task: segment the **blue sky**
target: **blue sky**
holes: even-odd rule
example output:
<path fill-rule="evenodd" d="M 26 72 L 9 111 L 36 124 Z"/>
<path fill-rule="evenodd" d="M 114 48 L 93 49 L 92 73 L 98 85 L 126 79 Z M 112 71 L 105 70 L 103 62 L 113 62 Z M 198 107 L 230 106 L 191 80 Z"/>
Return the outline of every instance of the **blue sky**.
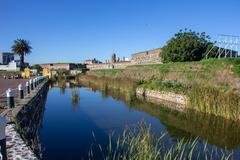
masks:
<path fill-rule="evenodd" d="M 26 57 L 26 60 L 32 64 L 36 63 L 57 62 L 81 62 L 86 59 L 95 58 L 102 60 L 109 59 L 113 51 L 120 57 L 130 57 L 132 53 L 145 50 L 162 47 L 178 30 L 186 28 L 201 32 L 204 31 L 212 37 L 215 41 L 218 34 L 223 34 L 240 35 L 240 14 L 239 10 L 240 0 L 33 0 L 0 0 L 0 51 L 10 51 L 14 39 L 19 38 L 30 40 L 33 48 L 32 54 Z"/>

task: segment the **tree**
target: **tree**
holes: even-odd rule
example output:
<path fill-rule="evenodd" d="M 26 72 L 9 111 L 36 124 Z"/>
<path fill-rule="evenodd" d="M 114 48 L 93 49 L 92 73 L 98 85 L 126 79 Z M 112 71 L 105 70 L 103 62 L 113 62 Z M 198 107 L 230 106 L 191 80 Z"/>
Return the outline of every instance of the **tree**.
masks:
<path fill-rule="evenodd" d="M 113 53 L 111 58 L 111 62 L 114 63 L 116 62 L 116 55 L 117 54 Z"/>
<path fill-rule="evenodd" d="M 167 43 L 167 45 L 162 48 L 161 57 L 163 60 L 163 62 L 177 62 L 182 61 L 180 62 L 187 61 L 197 61 L 201 60 L 209 49 L 213 44 L 210 42 L 210 38 L 209 36 L 204 33 L 206 32 L 199 33 L 193 32 L 195 31 L 185 29 L 185 31 L 180 30 L 178 33 L 176 33 L 174 37 L 170 39 Z"/>
<path fill-rule="evenodd" d="M 16 54 L 18 54 L 20 57 L 20 66 L 21 68 L 24 67 L 24 56 L 30 53 L 31 53 L 32 47 L 30 46 L 30 42 L 26 40 L 22 39 L 16 39 L 18 40 L 14 40 L 14 43 L 12 47 L 12 51 Z"/>
<path fill-rule="evenodd" d="M 44 70 L 43 69 L 39 64 L 34 64 L 36 65 L 31 66 L 31 69 L 36 69 L 38 73 Z"/>

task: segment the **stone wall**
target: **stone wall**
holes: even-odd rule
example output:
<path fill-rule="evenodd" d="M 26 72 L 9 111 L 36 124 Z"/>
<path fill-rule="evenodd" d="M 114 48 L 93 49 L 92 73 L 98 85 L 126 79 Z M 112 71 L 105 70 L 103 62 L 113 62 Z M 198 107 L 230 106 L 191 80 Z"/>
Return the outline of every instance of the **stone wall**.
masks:
<path fill-rule="evenodd" d="M 87 69 L 91 70 L 95 70 L 108 69 L 123 69 L 130 65 L 131 65 L 130 61 L 126 61 L 124 62 L 109 63 L 95 64 L 90 64 L 86 65 Z"/>
<path fill-rule="evenodd" d="M 24 144 L 21 143 L 19 147 L 22 146 L 30 147 L 28 148 L 32 149 L 25 152 L 34 152 L 35 155 L 40 159 L 41 159 L 41 152 L 42 154 L 41 147 L 39 142 L 39 138 L 40 128 L 42 123 L 43 115 L 45 107 L 45 103 L 49 85 L 48 84 L 48 80 L 45 80 L 45 81 L 32 91 L 30 95 L 27 95 L 24 99 L 20 100 L 21 99 L 15 101 L 15 107 L 12 109 L 8 109 L 4 114 L 3 112 L 4 116 L 8 119 L 8 124 L 14 124 L 14 125 L 11 130 L 14 131 L 14 127 L 19 135 L 24 142 Z M 8 155 L 11 155 L 12 153 L 16 149 L 12 148 L 8 148 L 10 149 L 7 149 Z M 15 156 L 20 156 L 21 158 L 21 155 L 25 154 L 24 152 L 18 155 L 16 152 Z M 10 133 L 5 133 L 8 135 L 14 134 L 12 132 Z M 8 141 L 7 139 L 7 143 L 9 143 Z M 18 148 L 17 146 L 14 148 Z"/>
<path fill-rule="evenodd" d="M 159 101 L 160 102 L 165 101 L 177 104 L 174 109 L 176 109 L 180 111 L 184 110 L 187 103 L 187 97 L 183 95 L 178 94 L 170 92 L 158 91 L 149 89 L 141 88 L 137 88 L 136 91 L 136 95 L 141 98 L 142 97 L 146 99 L 151 102 L 155 102 L 154 103 Z"/>
<path fill-rule="evenodd" d="M 41 147 L 39 142 L 39 138 L 40 128 L 42 123 L 43 115 L 45 107 L 46 98 L 48 90 L 48 83 L 47 83 L 42 86 L 42 87 L 32 99 L 25 105 L 22 108 L 16 115 L 14 120 L 18 132 L 21 136 L 25 142 L 33 151 L 36 155 L 41 156 Z"/>
<path fill-rule="evenodd" d="M 126 67 L 131 65 L 146 64 L 162 64 L 161 58 L 160 56 L 161 50 L 160 48 L 152 50 L 146 51 L 145 51 L 133 54 L 132 55 L 131 61 L 116 62 L 112 63 L 93 64 L 88 64 L 86 65 L 87 69 L 92 70 L 110 69 L 122 69 L 126 68 Z"/>
<path fill-rule="evenodd" d="M 130 61 L 126 61 L 124 62 L 119 62 L 113 63 L 113 68 L 118 69 L 123 69 L 130 65 L 131 65 Z"/>
<path fill-rule="evenodd" d="M 43 68 L 44 68 L 56 70 L 61 69 L 70 70 L 76 68 L 76 64 L 72 63 L 50 63 L 46 64 L 38 64 Z"/>
<path fill-rule="evenodd" d="M 162 63 L 160 55 L 161 51 L 160 47 L 159 49 L 157 49 L 146 51 L 141 52 L 133 54 L 132 53 L 131 63 L 136 64 L 151 64 Z"/>

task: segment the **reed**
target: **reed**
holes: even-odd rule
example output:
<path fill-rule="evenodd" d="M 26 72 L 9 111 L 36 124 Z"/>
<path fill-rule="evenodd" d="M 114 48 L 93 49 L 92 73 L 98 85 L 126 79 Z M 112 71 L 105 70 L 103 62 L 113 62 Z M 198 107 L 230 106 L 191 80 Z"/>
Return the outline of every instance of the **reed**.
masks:
<path fill-rule="evenodd" d="M 72 103 L 73 106 L 77 106 L 79 102 L 80 97 L 78 92 L 77 88 L 73 88 L 72 91 L 71 99 Z"/>
<path fill-rule="evenodd" d="M 213 87 L 211 87 L 193 86 L 190 90 L 186 90 L 187 97 L 188 95 L 189 99 L 188 107 L 192 108 L 196 110 L 205 112 L 206 113 L 213 114 L 217 116 L 221 116 L 232 120 L 240 120 L 240 96 L 233 91 L 229 90 L 230 91 L 225 92 Z"/>
<path fill-rule="evenodd" d="M 179 140 L 174 144 L 167 146 L 163 138 L 167 135 L 163 133 L 157 138 L 152 134 L 150 126 L 146 127 L 146 125 L 139 125 L 133 128 L 127 128 L 123 131 L 122 135 L 118 137 L 116 141 L 114 141 L 113 134 L 109 134 L 109 142 L 108 146 L 103 149 L 101 145 L 97 145 L 97 149 L 101 152 L 100 156 L 96 157 L 95 152 L 91 147 L 89 154 L 89 159 L 97 159 L 95 158 L 106 160 L 150 160 L 169 160 L 173 159 L 184 160 L 189 159 L 187 160 L 198 159 L 204 160 L 219 159 L 226 160 L 232 158 L 232 153 L 222 150 L 214 148 L 209 149 L 208 144 L 206 143 L 200 143 L 198 139 L 186 140 L 184 138 Z"/>

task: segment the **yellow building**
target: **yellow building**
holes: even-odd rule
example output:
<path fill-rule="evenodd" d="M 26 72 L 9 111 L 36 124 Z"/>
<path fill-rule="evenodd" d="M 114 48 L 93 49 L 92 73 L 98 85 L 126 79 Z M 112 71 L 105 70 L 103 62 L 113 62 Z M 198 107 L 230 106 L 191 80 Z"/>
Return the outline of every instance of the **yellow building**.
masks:
<path fill-rule="evenodd" d="M 29 68 L 25 68 L 23 72 L 22 73 L 22 77 L 25 78 L 30 78 L 31 74 L 30 73 L 30 69 Z"/>
<path fill-rule="evenodd" d="M 44 68 L 43 71 L 43 76 L 48 76 L 48 78 L 52 78 L 52 73 L 50 69 L 46 68 Z"/>

